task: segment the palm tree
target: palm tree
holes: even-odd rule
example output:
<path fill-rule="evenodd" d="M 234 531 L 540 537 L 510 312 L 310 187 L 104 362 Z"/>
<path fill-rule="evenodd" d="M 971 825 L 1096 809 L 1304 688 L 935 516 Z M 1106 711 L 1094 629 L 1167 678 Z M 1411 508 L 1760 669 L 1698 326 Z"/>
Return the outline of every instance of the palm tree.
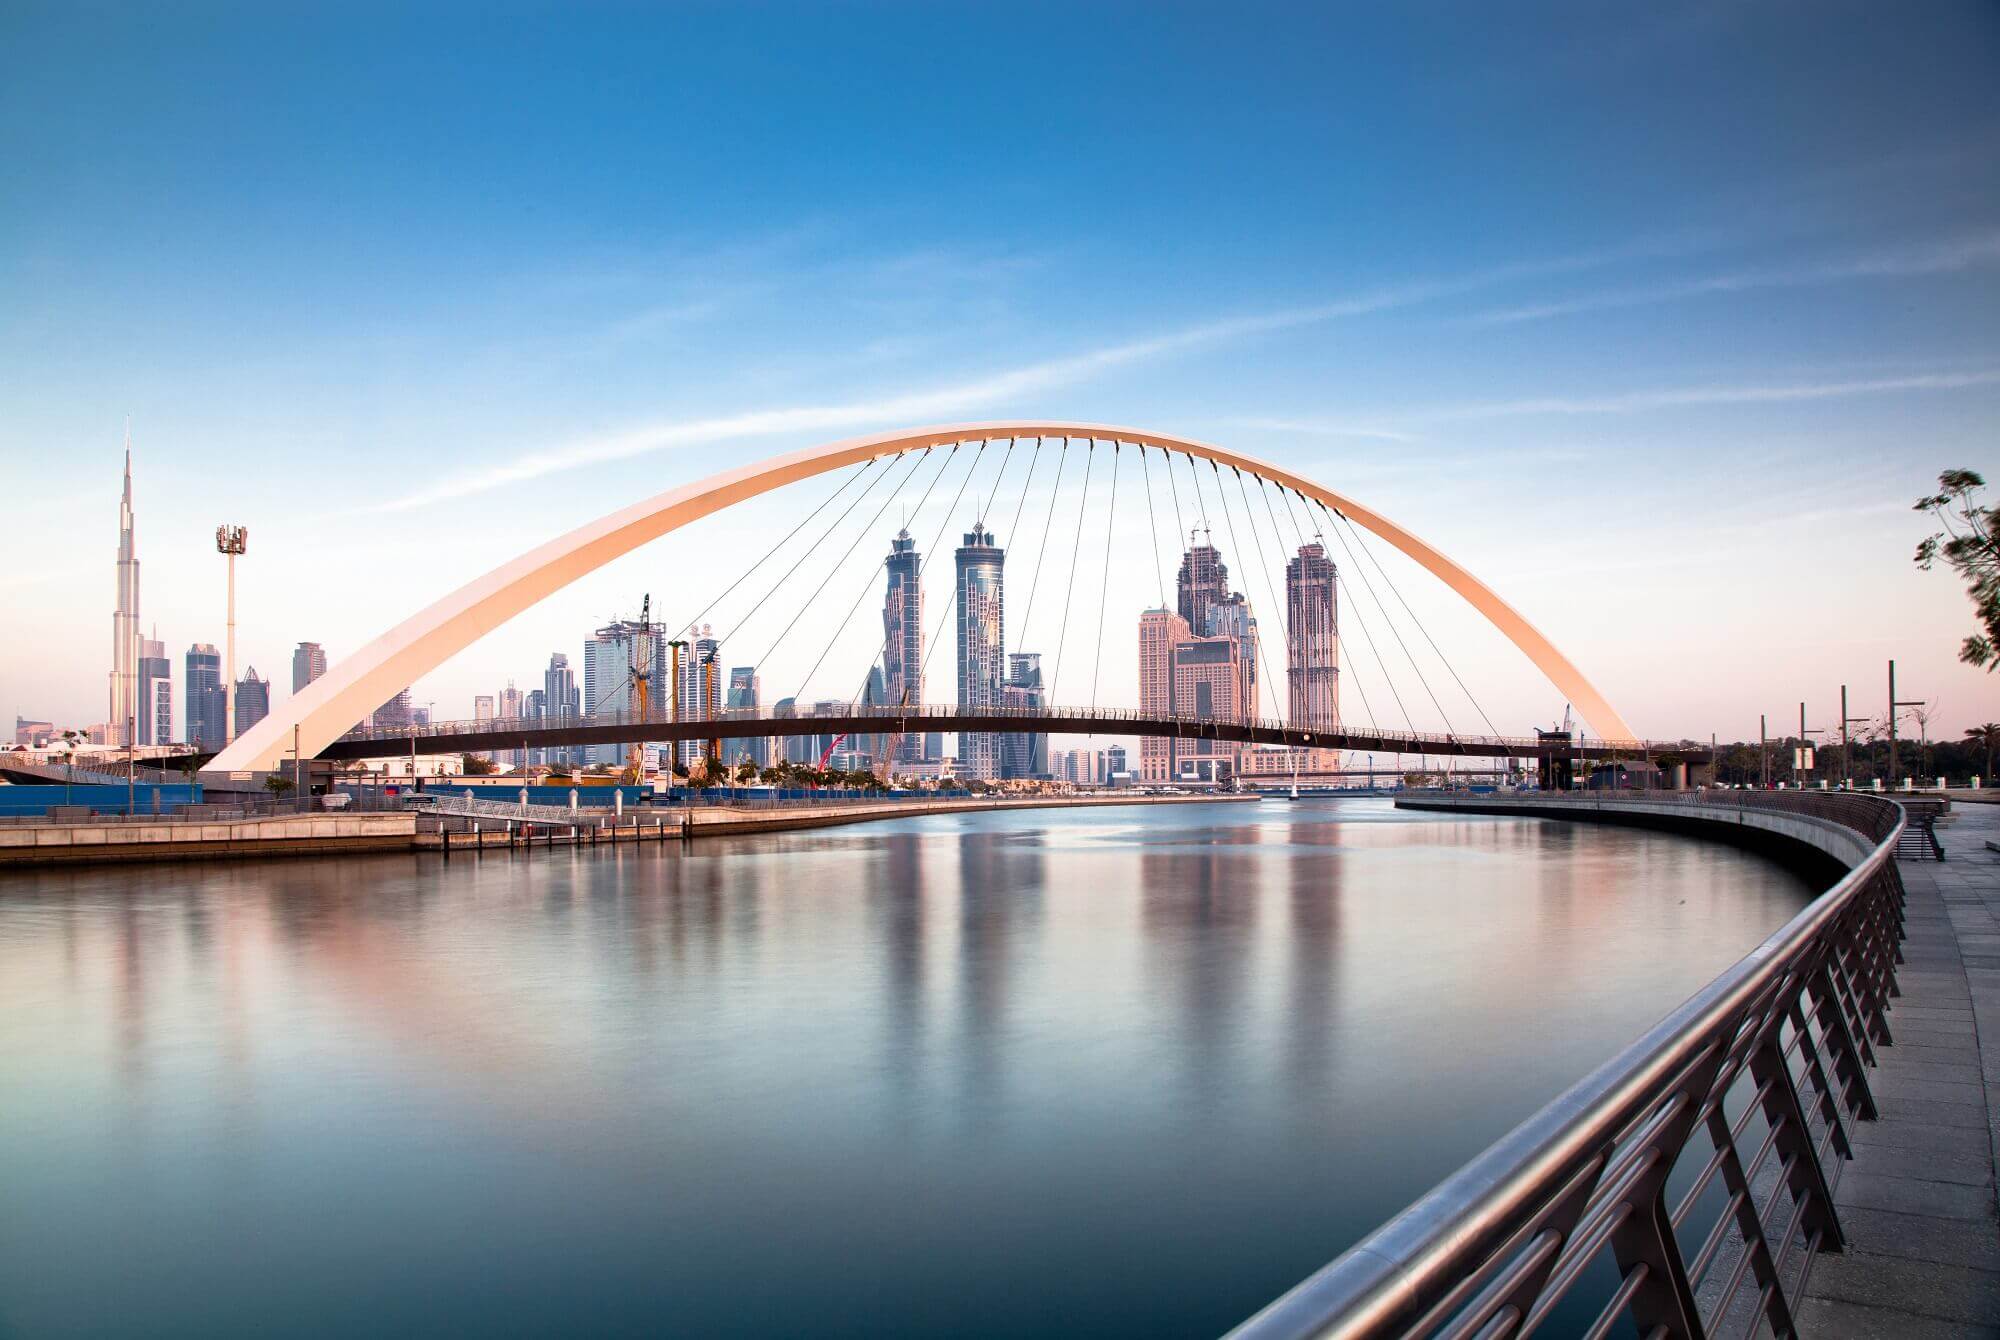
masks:
<path fill-rule="evenodd" d="M 1976 746 L 1983 747 L 1985 754 L 1985 770 L 1982 775 L 1989 781 L 1993 778 L 1994 759 L 1996 748 L 2000 748 L 2000 723 L 1990 722 L 1967 728 L 1964 733 L 1965 737 Z"/>

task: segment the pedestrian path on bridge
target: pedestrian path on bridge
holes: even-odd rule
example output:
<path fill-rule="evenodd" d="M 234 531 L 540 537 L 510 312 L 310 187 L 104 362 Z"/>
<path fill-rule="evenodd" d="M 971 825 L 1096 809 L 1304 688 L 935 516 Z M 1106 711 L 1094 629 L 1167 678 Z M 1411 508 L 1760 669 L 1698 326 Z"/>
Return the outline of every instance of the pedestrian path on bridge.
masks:
<path fill-rule="evenodd" d="M 1915 1340 L 2000 1336 L 2000 1211 L 1996 1210 L 1996 1163 L 2000 1163 L 2000 882 L 2000 854 L 1986 845 L 2000 839 L 2000 805 L 1958 803 L 1940 833 L 1946 861 L 1898 861 L 1907 896 L 1905 957 L 1889 1019 L 1894 1045 L 1876 1050 L 1878 1068 L 1869 1075 L 1880 1119 L 1853 1127 L 1855 1157 L 1839 1180 L 1834 1196 L 1848 1241 L 1845 1252 L 1815 1258 L 1798 1321 L 1802 1335 Z"/>

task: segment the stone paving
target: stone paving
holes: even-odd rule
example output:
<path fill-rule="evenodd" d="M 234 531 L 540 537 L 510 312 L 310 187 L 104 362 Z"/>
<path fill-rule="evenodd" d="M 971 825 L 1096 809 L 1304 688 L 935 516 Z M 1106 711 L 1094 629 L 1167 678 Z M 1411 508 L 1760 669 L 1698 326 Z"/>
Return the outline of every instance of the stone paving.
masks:
<path fill-rule="evenodd" d="M 1854 1125 L 1855 1159 L 1842 1170 L 1834 1197 L 1848 1242 L 1845 1252 L 1816 1257 L 1798 1319 L 1803 1336 L 1929 1340 L 2000 1336 L 2000 1214 L 1996 1213 L 1995 1168 L 2000 1159 L 2000 888 L 2000 855 L 1985 845 L 2000 838 L 2000 806 L 1961 803 L 1938 829 L 1948 861 L 1899 863 L 1908 898 L 1905 960 L 1890 1018 L 1893 1046 L 1877 1050 L 1879 1066 L 1868 1074 L 1881 1119 Z"/>

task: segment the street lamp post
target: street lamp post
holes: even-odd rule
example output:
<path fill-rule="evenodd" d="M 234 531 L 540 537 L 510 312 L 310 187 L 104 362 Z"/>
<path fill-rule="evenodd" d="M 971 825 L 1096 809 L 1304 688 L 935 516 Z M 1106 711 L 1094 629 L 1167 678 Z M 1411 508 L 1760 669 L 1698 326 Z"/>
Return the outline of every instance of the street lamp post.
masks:
<path fill-rule="evenodd" d="M 1804 789 L 1805 782 L 1804 773 L 1814 769 L 1807 762 L 1812 756 L 1809 738 L 1810 734 L 1825 733 L 1824 729 L 1808 732 L 1806 725 L 1806 711 L 1805 702 L 1800 702 L 1800 745 L 1795 758 L 1794 779 L 1800 789 Z"/>
<path fill-rule="evenodd" d="M 222 525 L 216 529 L 216 550 L 225 556 L 227 563 L 227 616 L 224 741 L 225 745 L 235 740 L 235 583 L 234 579 L 235 559 L 247 551 L 247 529 L 241 526 Z"/>
<path fill-rule="evenodd" d="M 1891 791 L 1895 790 L 1897 753 L 1897 715 L 1900 708 L 1906 706 L 1922 706 L 1925 700 L 1912 700 L 1900 701 L 1896 699 L 1895 662 L 1891 659 L 1888 663 L 1888 710 L 1889 744 L 1887 788 Z"/>
<path fill-rule="evenodd" d="M 1843 750 L 1843 784 L 1846 789 L 1852 789 L 1851 762 L 1851 743 L 1849 733 L 1849 725 L 1866 722 L 1867 718 L 1850 716 L 1848 712 L 1847 686 L 1843 684 L 1841 688 L 1841 727 Z"/>

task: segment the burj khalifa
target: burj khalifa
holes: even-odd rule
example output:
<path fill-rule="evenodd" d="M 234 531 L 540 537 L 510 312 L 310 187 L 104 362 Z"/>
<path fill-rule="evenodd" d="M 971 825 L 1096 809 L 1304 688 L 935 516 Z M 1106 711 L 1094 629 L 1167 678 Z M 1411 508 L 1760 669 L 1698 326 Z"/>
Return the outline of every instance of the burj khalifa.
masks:
<path fill-rule="evenodd" d="M 129 431 L 126 445 L 117 566 L 117 605 L 114 615 L 113 638 L 113 664 L 110 672 L 108 721 L 112 739 L 118 746 L 132 744 L 137 713 L 137 661 L 139 649 L 139 564 L 136 558 Z"/>

